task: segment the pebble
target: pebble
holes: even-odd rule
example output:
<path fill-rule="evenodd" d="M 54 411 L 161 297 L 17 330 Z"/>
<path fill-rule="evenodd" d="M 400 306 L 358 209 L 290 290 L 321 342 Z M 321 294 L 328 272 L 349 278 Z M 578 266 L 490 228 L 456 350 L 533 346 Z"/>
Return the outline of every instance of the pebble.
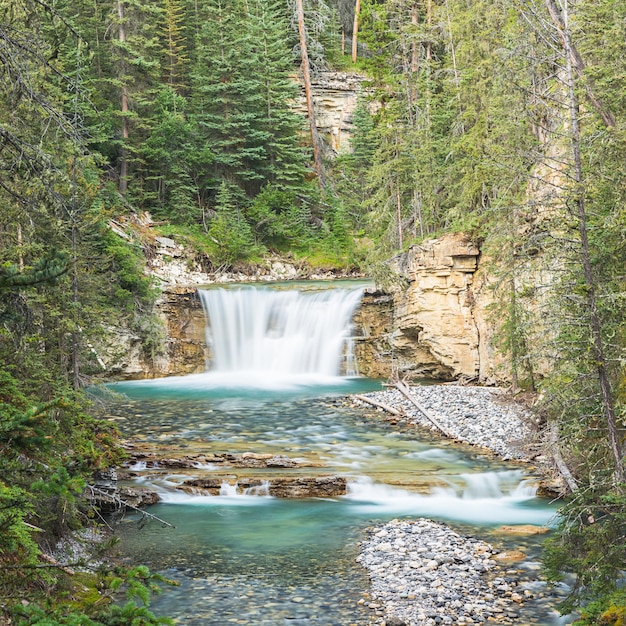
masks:
<path fill-rule="evenodd" d="M 497 589 L 498 585 L 486 583 L 485 573 L 497 566 L 493 558 L 493 548 L 487 543 L 471 538 L 461 536 L 445 525 L 424 519 L 412 521 L 393 520 L 380 529 L 376 529 L 361 546 L 361 553 L 357 559 L 368 571 L 371 581 L 373 602 L 369 603 L 370 608 L 384 607 L 386 623 L 424 624 L 431 620 L 435 623 L 471 624 L 484 622 L 486 613 L 498 609 L 504 592 Z M 386 547 L 401 541 L 407 548 L 406 552 L 390 551 Z M 491 592 L 491 601 L 486 596 L 485 591 Z"/>

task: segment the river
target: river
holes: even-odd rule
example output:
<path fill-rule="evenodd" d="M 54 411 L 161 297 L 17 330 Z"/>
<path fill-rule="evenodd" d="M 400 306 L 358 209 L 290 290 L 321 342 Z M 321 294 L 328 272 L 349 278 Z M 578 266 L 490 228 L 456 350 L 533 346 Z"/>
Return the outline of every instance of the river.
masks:
<path fill-rule="evenodd" d="M 110 416 L 132 443 L 136 459 L 130 463 L 128 481 L 149 486 L 160 493 L 161 502 L 148 510 L 176 527 L 172 529 L 153 522 L 143 526 L 131 514 L 121 523 L 121 550 L 133 561 L 141 560 L 179 584 L 165 591 L 153 604 L 154 611 L 191 626 L 227 624 L 360 625 L 371 624 L 372 612 L 363 605 L 369 589 L 365 572 L 355 561 L 364 529 L 389 519 L 425 517 L 444 521 L 461 533 L 470 533 L 503 547 L 523 548 L 528 558 L 514 567 L 535 577 L 540 539 L 508 539 L 496 530 L 503 524 L 550 524 L 556 507 L 534 495 L 533 480 L 520 465 L 501 461 L 470 446 L 454 445 L 425 431 L 388 425 L 375 410 L 353 407 L 344 396 L 379 388 L 381 383 L 345 373 L 351 362 L 349 351 L 350 313 L 358 301 L 353 286 L 323 295 L 305 306 L 291 293 L 278 304 L 269 305 L 273 290 L 263 288 L 238 304 L 222 302 L 223 322 L 214 310 L 207 338 L 214 351 L 228 350 L 228 359 L 204 374 L 110 385 L 119 396 L 110 404 Z M 262 482 L 286 476 L 346 476 L 348 493 L 340 496 L 287 499 L 268 496 Z M 296 467 L 237 467 L 222 460 L 225 454 L 295 459 Z M 556 624 L 553 604 L 527 602 L 520 614 L 520 624 Z M 217 478 L 223 485 L 219 496 L 181 488 L 184 482 L 203 477 Z M 248 494 L 237 487 L 238 480 L 261 477 L 261 485 Z M 318 324 L 315 347 L 307 347 L 308 324 Z M 291 312 L 310 317 L 317 306 L 318 322 L 288 319 Z M 219 299 L 242 299 L 242 293 L 232 289 L 220 291 Z M 187 459 L 186 466 L 173 470 L 171 459 Z M 321 341 L 334 355 L 333 360 L 318 347 Z M 238 320 L 230 330 L 218 325 Z M 235 312 L 252 304 L 252 312 Z M 201 461 L 207 455 L 219 462 Z"/>

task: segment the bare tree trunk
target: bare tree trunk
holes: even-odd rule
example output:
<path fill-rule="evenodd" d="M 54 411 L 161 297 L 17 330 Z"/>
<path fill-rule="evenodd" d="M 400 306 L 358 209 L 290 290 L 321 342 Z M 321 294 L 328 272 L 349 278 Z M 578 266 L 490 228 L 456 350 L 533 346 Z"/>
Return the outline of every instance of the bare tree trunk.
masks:
<path fill-rule="evenodd" d="M 80 355 L 79 322 L 78 318 L 79 310 L 78 265 L 78 200 L 77 177 L 77 159 L 75 153 L 72 158 L 72 205 L 71 215 L 72 279 L 71 283 L 72 295 L 72 309 L 71 354 L 72 377 L 73 387 L 77 391 L 80 387 Z M 81 76 L 81 41 L 79 40 L 77 45 L 76 62 L 76 80 L 74 102 L 74 112 L 73 127 L 77 133 L 79 126 L 78 98 Z"/>
<path fill-rule="evenodd" d="M 408 81 L 410 85 L 410 100 L 409 104 L 411 111 L 411 117 L 417 118 L 413 111 L 414 105 L 417 101 L 418 96 L 417 81 L 417 74 L 419 70 L 419 48 L 415 32 L 413 32 L 410 41 L 410 72 L 408 77 Z M 418 7 L 415 5 L 411 7 L 411 23 L 415 31 L 416 31 L 419 24 L 419 18 Z M 412 126 L 414 126 L 417 119 L 412 119 Z"/>
<path fill-rule="evenodd" d="M 121 98 L 121 112 L 122 134 L 122 146 L 120 156 L 120 167 L 119 190 L 121 194 L 126 193 L 128 186 L 128 155 L 127 144 L 129 136 L 128 105 L 128 96 L 126 86 L 122 79 Z M 119 41 L 123 48 L 126 38 L 125 39 L 124 7 L 123 0 L 118 0 L 117 4 L 119 21 Z M 122 62 L 122 75 L 125 70 L 125 64 Z"/>
<path fill-rule="evenodd" d="M 607 362 L 602 334 L 602 326 L 597 305 L 597 283 L 593 270 L 588 238 L 587 216 L 583 183 L 583 173 L 581 151 L 579 107 L 576 92 L 576 78 L 574 64 L 574 56 L 569 27 L 568 0 L 564 0 L 564 9 L 561 15 L 562 25 L 562 38 L 566 60 L 566 68 L 570 124 L 570 139 L 574 162 L 573 176 L 575 185 L 575 199 L 581 248 L 580 257 L 583 268 L 586 287 L 592 343 L 592 354 L 601 391 L 603 412 L 607 426 L 609 445 L 613 456 L 615 480 L 619 484 L 626 482 L 611 387 L 607 369 Z M 554 0 L 546 0 L 549 6 Z"/>
<path fill-rule="evenodd" d="M 430 30 L 432 26 L 432 0 L 427 0 L 427 21 L 429 37 L 426 46 L 426 59 L 429 63 L 432 59 L 432 45 L 430 33 Z"/>
<path fill-rule="evenodd" d="M 510 313 L 511 323 L 510 340 L 511 362 L 511 387 L 513 392 L 517 392 L 519 388 L 519 378 L 518 371 L 519 355 L 516 334 L 518 330 L 517 301 L 516 294 L 516 285 L 513 275 L 510 279 L 509 284 L 511 303 L 511 309 Z"/>
<path fill-rule="evenodd" d="M 554 0 L 544 0 L 553 23 L 558 32 L 570 61 L 572 65 L 572 71 L 576 73 L 576 77 L 583 80 L 585 89 L 590 102 L 600 115 L 607 126 L 612 128 L 617 124 L 613 114 L 595 94 L 594 89 L 594 84 L 591 79 L 583 74 L 586 65 L 584 60 L 571 40 L 566 14 L 567 14 L 567 7 L 564 16 Z"/>
<path fill-rule="evenodd" d="M 565 461 L 560 451 L 559 444 L 559 431 L 557 423 L 553 423 L 550 428 L 548 434 L 548 441 L 550 445 L 550 451 L 560 474 L 563 477 L 572 493 L 577 492 L 579 488 L 577 483 Z"/>
<path fill-rule="evenodd" d="M 309 120 L 314 160 L 314 165 L 318 178 L 319 184 L 322 189 L 325 187 L 325 179 L 322 160 L 313 104 L 308 54 L 307 47 L 307 40 L 304 19 L 303 0 L 296 0 L 296 10 L 300 42 L 302 70 L 305 90 L 305 95 Z"/>
<path fill-rule="evenodd" d="M 417 224 L 419 224 L 420 236 L 423 240 L 424 236 L 424 222 L 422 212 L 423 203 L 421 191 L 414 187 L 414 201 L 413 199 L 415 213 L 414 220 L 415 225 L 414 232 L 414 237 L 417 238 Z"/>
<path fill-rule="evenodd" d="M 413 74 L 417 73 L 419 69 L 419 52 L 417 42 L 414 34 L 411 40 L 411 65 L 410 67 Z M 418 8 L 414 5 L 411 9 L 411 25 L 417 27 L 419 23 L 419 19 Z"/>
<path fill-rule="evenodd" d="M 356 0 L 355 6 L 354 17 L 353 29 L 352 44 L 352 62 L 356 64 L 357 56 L 358 33 L 360 10 L 361 0 Z"/>
<path fill-rule="evenodd" d="M 458 70 L 455 45 L 453 38 L 452 27 L 448 0 L 445 0 L 445 5 L 446 9 L 448 33 L 449 37 L 451 52 L 451 56 L 453 65 L 454 81 L 457 91 L 457 98 L 459 105 L 459 111 L 462 115 L 461 93 L 460 86 L 460 78 Z M 462 124 L 462 131 L 464 132 L 464 128 Z"/>
<path fill-rule="evenodd" d="M 18 251 L 19 257 L 18 262 L 20 271 L 24 270 L 23 246 L 23 237 L 21 223 L 18 223 L 17 227 L 17 231 Z"/>

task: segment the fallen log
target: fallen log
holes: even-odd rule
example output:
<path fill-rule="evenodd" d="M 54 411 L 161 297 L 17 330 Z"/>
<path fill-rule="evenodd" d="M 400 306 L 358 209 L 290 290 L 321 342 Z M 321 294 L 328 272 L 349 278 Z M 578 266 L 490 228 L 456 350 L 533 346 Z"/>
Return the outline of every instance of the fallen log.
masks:
<path fill-rule="evenodd" d="M 572 493 L 576 493 L 579 488 L 575 479 L 565 461 L 560 451 L 559 442 L 559 431 L 557 422 L 553 422 L 550 427 L 548 433 L 548 442 L 550 447 L 550 451 L 561 476 L 563 477 Z"/>
<path fill-rule="evenodd" d="M 402 382 L 398 381 L 394 385 L 406 399 L 410 401 L 433 425 L 438 430 L 447 437 L 453 439 L 457 439 L 453 435 L 446 430 L 429 412 L 420 405 L 416 399 L 410 392 L 409 388 Z"/>
<path fill-rule="evenodd" d="M 406 415 L 403 410 L 398 410 L 394 408 L 384 404 L 371 399 L 365 396 L 361 395 L 355 395 L 354 397 L 359 400 L 363 402 L 371 405 L 377 408 L 379 408 L 390 414 L 394 415 L 398 417 L 405 417 Z"/>

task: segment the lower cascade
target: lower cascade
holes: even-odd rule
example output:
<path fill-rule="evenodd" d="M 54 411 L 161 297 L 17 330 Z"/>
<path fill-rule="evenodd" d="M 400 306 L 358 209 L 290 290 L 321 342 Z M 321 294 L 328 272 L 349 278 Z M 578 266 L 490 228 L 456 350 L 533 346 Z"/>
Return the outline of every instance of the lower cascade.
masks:
<path fill-rule="evenodd" d="M 336 376 L 342 374 L 353 376 L 358 374 L 350 338 L 352 316 L 361 299 L 363 288 L 336 288 L 311 291 L 285 290 L 251 286 L 245 287 L 198 290 L 207 319 L 207 342 L 212 352 L 211 370 L 219 373 L 250 372 L 273 374 Z"/>

